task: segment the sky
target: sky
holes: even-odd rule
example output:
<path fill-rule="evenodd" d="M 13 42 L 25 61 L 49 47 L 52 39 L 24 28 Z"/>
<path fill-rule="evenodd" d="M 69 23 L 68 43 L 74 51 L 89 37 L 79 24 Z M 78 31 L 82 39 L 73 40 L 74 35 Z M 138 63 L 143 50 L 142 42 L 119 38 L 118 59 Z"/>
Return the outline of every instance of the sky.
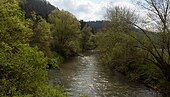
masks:
<path fill-rule="evenodd" d="M 113 6 L 115 5 L 124 6 L 134 9 L 136 8 L 133 2 L 132 1 L 134 0 L 46 0 L 48 1 L 53 5 L 57 7 L 61 10 L 62 9 L 70 12 L 75 16 L 76 16 L 78 20 L 92 21 L 97 20 L 103 20 L 105 19 L 106 11 L 107 8 L 112 5 Z"/>

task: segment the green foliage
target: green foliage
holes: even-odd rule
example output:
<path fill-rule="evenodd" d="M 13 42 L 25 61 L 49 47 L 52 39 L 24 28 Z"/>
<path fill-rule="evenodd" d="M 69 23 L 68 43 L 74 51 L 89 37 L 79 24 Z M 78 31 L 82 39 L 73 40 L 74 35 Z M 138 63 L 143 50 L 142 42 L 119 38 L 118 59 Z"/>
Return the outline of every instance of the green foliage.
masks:
<path fill-rule="evenodd" d="M 165 83 L 165 77 L 163 74 L 162 70 L 154 63 L 152 63 L 156 60 L 154 58 L 143 46 L 139 45 L 139 41 L 140 41 L 146 45 L 144 46 L 146 46 L 156 54 L 156 51 L 154 51 L 151 43 L 147 36 L 144 35 L 144 37 L 139 37 L 135 29 L 128 21 L 132 22 L 136 22 L 136 18 L 132 11 L 127 11 L 129 10 L 123 8 L 115 7 L 115 8 L 108 10 L 108 16 L 109 22 L 107 22 L 106 26 L 103 31 L 97 34 L 97 40 L 100 40 L 96 43 L 98 44 L 98 48 L 102 53 L 100 57 L 102 64 L 104 64 L 112 68 L 114 67 L 117 71 L 119 71 L 123 73 L 131 80 L 136 81 L 140 81 L 154 88 L 159 90 Z M 149 33 L 149 35 L 154 37 L 150 38 L 155 42 L 154 40 L 157 36 L 151 33 Z M 166 56 L 163 57 L 166 58 Z"/>
<path fill-rule="evenodd" d="M 26 42 L 28 41 L 28 38 L 31 34 L 31 29 L 28 28 L 28 22 L 25 21 L 23 12 L 21 12 L 20 7 L 19 9 L 18 4 L 16 0 L 3 0 L 1 1 L 0 2 L 0 41 L 2 41 L 6 43 L 12 43 L 17 41 Z"/>
<path fill-rule="evenodd" d="M 55 87 L 53 87 L 49 85 L 44 85 L 39 87 L 38 95 L 35 96 L 38 97 L 68 97 L 67 93 L 66 93 L 64 88 L 62 86 L 58 85 Z"/>
<path fill-rule="evenodd" d="M 158 67 L 151 63 L 148 63 L 144 64 L 140 66 L 140 70 L 138 71 L 140 71 L 140 75 L 141 77 L 144 81 L 144 83 L 151 84 L 152 86 L 156 86 L 156 87 L 160 88 L 161 85 L 162 87 L 164 83 L 165 85 L 165 80 L 164 76 L 162 72 Z"/>
<path fill-rule="evenodd" d="M 95 44 L 94 37 L 93 33 L 91 32 L 92 30 L 89 26 L 85 25 L 81 31 L 82 35 L 81 42 L 82 50 L 89 50 L 95 48 Z"/>
<path fill-rule="evenodd" d="M 62 61 L 63 60 L 61 56 L 55 52 L 51 51 L 51 43 L 53 38 L 52 36 L 51 29 L 50 31 L 51 26 L 50 24 L 45 21 L 47 20 L 42 19 L 42 17 L 41 16 L 37 16 L 36 13 L 33 12 L 32 15 L 32 23 L 31 27 L 33 30 L 33 34 L 30 38 L 30 42 L 29 42 L 32 47 L 36 47 L 36 45 L 39 49 L 40 50 L 43 52 L 48 59 L 48 65 L 52 66 L 51 67 L 51 68 L 58 67 L 59 65 Z"/>
<path fill-rule="evenodd" d="M 51 29 L 53 34 L 53 38 L 54 37 L 52 45 L 53 45 L 53 50 L 58 52 L 61 55 L 65 57 L 71 56 L 72 55 L 80 51 L 80 40 L 81 36 L 80 29 L 80 24 L 78 20 L 71 14 L 68 12 L 63 10 L 59 11 L 60 10 L 54 10 L 49 16 L 49 21 L 52 25 Z"/>
<path fill-rule="evenodd" d="M 49 55 L 51 56 L 48 56 L 48 64 L 53 68 L 57 67 L 58 69 L 59 67 L 59 66 L 64 60 L 62 56 L 55 52 L 53 52 L 51 51 Z M 50 67 L 49 66 L 49 68 L 50 68 Z"/>
<path fill-rule="evenodd" d="M 39 97 L 52 97 L 50 96 L 59 97 L 67 97 L 67 95 L 62 87 L 58 86 L 56 88 L 49 85 L 48 86 L 47 79 L 47 71 L 46 67 L 47 62 L 47 58 L 45 58 L 43 53 L 39 51 L 38 52 L 38 48 L 33 48 L 28 46 L 30 45 L 24 44 L 16 43 L 11 46 L 8 45 L 4 43 L 1 43 L 0 48 L 0 73 L 1 71 L 0 78 L 1 78 L 0 81 L 0 96 L 7 96 L 26 97 L 30 97 L 34 96 Z"/>
<path fill-rule="evenodd" d="M 33 93 L 33 95 L 36 90 L 37 92 L 37 86 L 40 86 L 46 82 L 47 73 L 46 69 L 47 59 L 45 58 L 43 53 L 38 51 L 37 48 L 32 48 L 25 44 L 16 43 L 11 46 L 10 46 L 5 43 L 1 43 L 0 53 L 1 59 L 0 57 L 1 71 L 1 75 L 0 73 L 1 79 L 1 86 L 0 84 L 1 90 L 1 96 L 12 96 L 22 94 L 29 94 Z"/>
<path fill-rule="evenodd" d="M 18 1 L 16 0 L 1 0 L 0 3 L 0 57 L 0 92 L 0 96 L 3 97 L 58 97 L 67 97 L 67 95 L 63 89 L 64 88 L 58 87 L 60 86 L 54 87 L 50 86 L 48 83 L 47 75 L 48 73 L 46 67 L 47 69 L 47 65 L 49 62 L 49 57 L 54 56 L 55 59 L 50 59 L 52 60 L 57 64 L 60 59 L 58 55 L 53 55 L 49 49 L 49 45 L 48 41 L 51 39 L 50 26 L 46 21 L 39 17 L 38 16 L 39 21 L 34 26 L 36 27 L 29 27 L 29 26 L 31 22 L 26 20 L 23 13 L 20 9 L 18 5 Z M 31 46 L 29 45 L 29 41 L 31 41 Z"/>
<path fill-rule="evenodd" d="M 43 19 L 39 16 L 36 16 L 36 14 L 33 14 L 32 17 L 33 24 L 31 26 L 33 30 L 33 34 L 30 38 L 30 45 L 33 46 L 38 46 L 39 49 L 44 52 L 46 56 L 51 56 L 47 54 L 51 53 L 50 52 L 50 43 L 52 39 L 52 34 L 50 30 L 51 25 L 50 24 L 46 22 L 47 21 Z"/>

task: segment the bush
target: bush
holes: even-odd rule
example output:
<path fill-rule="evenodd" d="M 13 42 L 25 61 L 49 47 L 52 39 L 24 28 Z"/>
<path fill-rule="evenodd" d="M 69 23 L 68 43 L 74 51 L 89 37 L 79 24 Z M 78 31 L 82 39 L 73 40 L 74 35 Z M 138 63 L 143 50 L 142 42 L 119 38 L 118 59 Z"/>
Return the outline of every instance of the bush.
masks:
<path fill-rule="evenodd" d="M 58 53 L 50 51 L 52 52 L 49 53 L 48 60 L 48 64 L 49 68 L 48 66 L 49 70 L 51 68 L 59 68 L 59 64 L 60 64 L 64 61 L 63 57 L 58 54 Z"/>
<path fill-rule="evenodd" d="M 140 65 L 139 72 L 141 80 L 142 79 L 144 83 L 150 86 L 155 89 L 159 89 L 163 87 L 161 86 L 164 86 L 165 82 L 165 78 L 161 70 L 155 65 L 151 63 L 147 62 L 146 64 L 142 65 Z"/>
<path fill-rule="evenodd" d="M 57 93 L 58 95 L 60 94 L 58 90 L 56 90 L 47 84 L 47 72 L 46 67 L 47 63 L 47 59 L 42 52 L 38 51 L 38 48 L 33 48 L 26 44 L 15 43 L 11 45 L 9 45 L 4 43 L 0 43 L 0 73 L 1 71 L 0 78 L 0 96 L 8 96 L 13 97 L 11 96 L 30 97 L 34 96 L 39 97 L 48 97 L 49 93 L 53 93 L 50 95 Z M 60 96 L 63 97 L 65 96 Z"/>

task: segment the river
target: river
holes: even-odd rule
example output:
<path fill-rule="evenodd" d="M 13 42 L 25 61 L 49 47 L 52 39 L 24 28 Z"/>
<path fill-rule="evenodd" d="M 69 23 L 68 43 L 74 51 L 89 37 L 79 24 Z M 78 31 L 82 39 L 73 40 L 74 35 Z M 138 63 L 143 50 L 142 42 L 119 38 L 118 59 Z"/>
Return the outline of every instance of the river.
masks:
<path fill-rule="evenodd" d="M 128 81 L 124 76 L 119 73 L 115 71 L 114 72 L 109 69 L 107 69 L 101 65 L 98 64 L 97 55 L 93 54 L 90 54 L 86 53 L 88 54 L 83 54 L 83 56 L 77 56 L 73 58 L 66 62 L 62 65 L 60 70 L 56 69 L 51 69 L 49 72 L 49 76 L 50 82 L 52 85 L 56 85 L 60 80 L 64 86 L 70 97 L 79 97 L 80 94 L 84 94 L 89 96 L 87 97 L 161 97 L 160 94 L 148 88 L 141 84 L 132 82 L 128 82 Z"/>

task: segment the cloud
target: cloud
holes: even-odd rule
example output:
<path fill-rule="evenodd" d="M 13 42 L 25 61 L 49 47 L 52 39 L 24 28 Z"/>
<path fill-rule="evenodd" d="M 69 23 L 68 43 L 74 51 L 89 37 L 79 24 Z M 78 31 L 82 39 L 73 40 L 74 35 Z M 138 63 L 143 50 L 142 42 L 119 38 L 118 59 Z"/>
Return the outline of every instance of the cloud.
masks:
<path fill-rule="evenodd" d="M 58 4 L 64 1 L 62 0 L 46 0 L 48 1 L 52 4 L 56 6 Z"/>
<path fill-rule="evenodd" d="M 132 7 L 134 7 L 134 5 L 133 4 L 128 1 L 130 0 L 48 0 L 50 3 L 54 5 L 60 9 L 62 9 L 66 10 L 70 12 L 74 15 L 80 20 L 82 19 L 86 21 L 99 20 L 105 19 L 104 18 L 104 17 L 106 13 L 106 9 L 109 4 L 110 6 L 110 4 L 115 6 L 116 5 Z"/>
<path fill-rule="evenodd" d="M 113 7 L 114 6 L 127 7 L 132 9 L 137 7 L 134 6 L 136 5 L 131 4 L 133 3 L 127 2 L 115 2 L 117 3 L 113 3 Z"/>

